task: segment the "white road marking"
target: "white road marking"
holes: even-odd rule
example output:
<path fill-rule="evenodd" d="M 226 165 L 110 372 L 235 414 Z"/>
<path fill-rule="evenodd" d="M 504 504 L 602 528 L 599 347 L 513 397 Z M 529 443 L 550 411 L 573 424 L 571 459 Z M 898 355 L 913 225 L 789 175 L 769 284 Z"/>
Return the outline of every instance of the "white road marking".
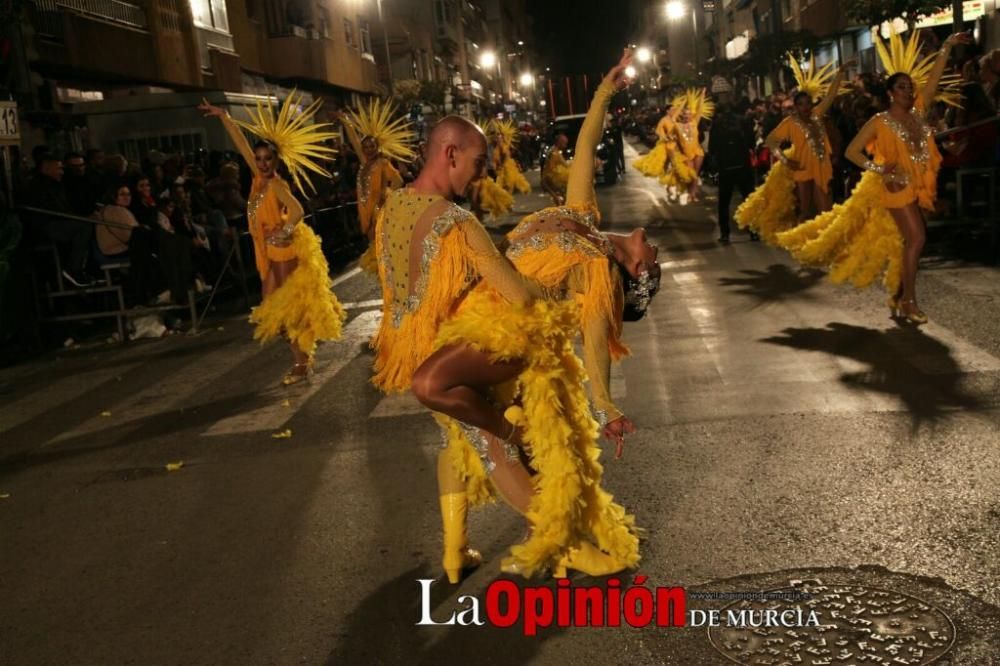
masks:
<path fill-rule="evenodd" d="M 342 303 L 342 307 L 346 310 L 365 309 L 376 307 L 381 307 L 383 303 L 383 299 L 374 299 L 358 302 L 348 302 Z"/>
<path fill-rule="evenodd" d="M 81 436 L 93 434 L 110 428 L 138 422 L 151 416 L 166 413 L 183 405 L 190 397 L 228 371 L 238 366 L 261 351 L 260 344 L 245 344 L 234 350 L 227 347 L 210 353 L 212 362 L 206 362 L 206 356 L 197 356 L 179 368 L 173 368 L 171 374 L 120 402 L 101 406 L 112 413 L 110 417 L 103 417 L 98 414 L 77 426 L 54 437 L 45 446 Z"/>
<path fill-rule="evenodd" d="M 355 267 L 334 279 L 331 286 L 335 287 L 359 274 L 363 270 L 359 267 Z"/>
<path fill-rule="evenodd" d="M 0 432 L 11 429 L 59 406 L 70 402 L 92 391 L 104 383 L 117 377 L 126 374 L 137 367 L 139 362 L 114 367 L 82 372 L 65 377 L 44 388 L 33 392 L 0 408 Z"/>
<path fill-rule="evenodd" d="M 377 310 L 362 312 L 346 326 L 341 340 L 323 346 L 317 356 L 316 371 L 304 388 L 295 387 L 290 391 L 273 391 L 273 402 L 266 406 L 218 421 L 202 434 L 202 436 L 215 436 L 254 432 L 278 430 L 296 414 L 296 409 L 283 405 L 287 399 L 296 406 L 303 405 L 346 366 L 362 353 L 368 341 L 377 329 L 381 318 L 381 312 Z"/>

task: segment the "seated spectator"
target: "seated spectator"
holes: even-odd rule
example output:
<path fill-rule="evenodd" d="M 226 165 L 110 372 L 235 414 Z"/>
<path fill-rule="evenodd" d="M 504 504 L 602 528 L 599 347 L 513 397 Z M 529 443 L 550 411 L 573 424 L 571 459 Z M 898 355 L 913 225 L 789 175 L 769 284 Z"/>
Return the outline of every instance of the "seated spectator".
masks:
<path fill-rule="evenodd" d="M 62 255 L 63 277 L 77 287 L 90 286 L 94 282 L 85 273 L 94 231 L 93 225 L 87 222 L 60 217 L 59 213 L 74 214 L 63 184 L 64 170 L 62 161 L 52 154 L 38 156 L 36 171 L 26 187 L 23 200 L 26 206 L 51 211 L 55 215 L 33 212 L 26 216 L 28 224 L 38 230 L 61 250 L 68 245 L 68 255 Z"/>
<path fill-rule="evenodd" d="M 160 268 L 152 249 L 153 245 L 152 231 L 140 225 L 130 210 L 132 196 L 130 188 L 125 183 L 108 191 L 105 200 L 105 205 L 96 216 L 98 220 L 109 224 L 98 224 L 96 233 L 98 248 L 105 259 L 129 259 L 129 268 L 125 282 L 126 290 L 126 301 L 130 306 L 145 305 L 160 292 L 164 282 Z"/>

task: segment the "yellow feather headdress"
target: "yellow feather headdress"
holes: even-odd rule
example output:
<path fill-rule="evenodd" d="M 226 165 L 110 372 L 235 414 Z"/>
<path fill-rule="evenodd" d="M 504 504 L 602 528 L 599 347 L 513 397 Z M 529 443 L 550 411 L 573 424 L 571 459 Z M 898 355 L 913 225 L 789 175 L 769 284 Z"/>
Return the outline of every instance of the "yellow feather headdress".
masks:
<path fill-rule="evenodd" d="M 327 123 L 314 123 L 310 122 L 322 104 L 322 100 L 317 100 L 304 109 L 300 109 L 303 96 L 293 90 L 284 101 L 276 118 L 271 102 L 258 101 L 256 109 L 246 109 L 251 120 L 247 122 L 234 119 L 233 122 L 261 139 L 270 143 L 277 149 L 279 159 L 284 162 L 295 186 L 305 195 L 304 183 L 315 191 L 308 175 L 309 171 L 329 178 L 330 174 L 316 162 L 332 158 L 336 152 L 331 146 L 323 145 L 325 141 L 335 138 L 337 134 L 323 129 L 331 126 Z"/>
<path fill-rule="evenodd" d="M 511 119 L 499 120 L 493 119 L 488 122 L 486 128 L 487 133 L 489 137 L 499 136 L 505 146 L 509 149 L 515 144 L 518 137 L 518 130 Z"/>
<path fill-rule="evenodd" d="M 798 61 L 792 53 L 787 53 L 788 60 L 800 92 L 806 92 L 814 102 L 823 97 L 826 93 L 835 74 L 832 62 L 817 70 L 814 56 L 810 54 L 808 70 L 804 72 Z"/>
<path fill-rule="evenodd" d="M 682 108 L 686 107 L 695 121 L 699 121 L 705 119 L 709 119 L 713 116 L 715 108 L 715 104 L 707 97 L 704 89 L 689 88 L 672 100 L 672 105 L 678 108 Z"/>
<path fill-rule="evenodd" d="M 370 137 L 376 142 L 381 152 L 387 157 L 403 161 L 410 161 L 417 155 L 411 146 L 415 136 L 408 120 L 402 117 L 394 118 L 397 108 L 390 102 L 383 102 L 378 99 L 373 99 L 356 110 L 350 110 L 347 117 L 361 138 Z"/>
<path fill-rule="evenodd" d="M 914 30 L 908 39 L 904 41 L 898 34 L 890 34 L 888 50 L 880 38 L 876 34 L 875 45 L 879 58 L 888 76 L 900 72 L 906 74 L 912 79 L 915 89 L 919 92 L 927 83 L 939 53 L 935 52 L 921 58 L 920 51 L 919 30 Z M 961 76 L 954 74 L 946 74 L 940 78 L 935 99 L 951 106 L 959 107 L 961 98 Z"/>

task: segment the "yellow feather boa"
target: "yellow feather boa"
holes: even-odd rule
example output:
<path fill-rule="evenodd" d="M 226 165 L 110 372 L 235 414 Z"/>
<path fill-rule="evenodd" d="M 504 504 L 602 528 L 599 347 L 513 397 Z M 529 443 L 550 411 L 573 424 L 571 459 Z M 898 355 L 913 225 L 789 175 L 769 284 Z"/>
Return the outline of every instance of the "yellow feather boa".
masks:
<path fill-rule="evenodd" d="M 646 154 L 635 160 L 633 166 L 644 175 L 648 177 L 660 178 L 665 175 L 668 156 L 668 152 L 667 143 L 663 141 L 658 141 L 656 145 Z"/>
<path fill-rule="evenodd" d="M 777 235 L 779 245 L 790 251 L 797 260 L 806 265 L 824 267 L 830 270 L 829 277 L 835 283 L 851 282 L 857 288 L 868 287 L 880 277 L 889 294 L 896 294 L 900 283 L 903 246 L 903 240 L 892 218 L 881 202 L 883 186 L 880 175 L 867 171 L 848 199 L 810 221 Z"/>
<path fill-rule="evenodd" d="M 763 183 L 742 202 L 735 211 L 734 220 L 741 229 L 747 229 L 757 232 L 768 244 L 777 245 L 777 233 L 795 226 L 796 222 L 795 205 L 795 183 L 790 169 L 782 163 L 776 163 L 771 168 Z"/>
<path fill-rule="evenodd" d="M 498 185 L 510 193 L 516 192 L 529 193 L 531 190 L 530 184 L 519 169 L 515 160 L 511 158 L 507 158 L 503 163 L 498 171 L 497 178 Z"/>
<path fill-rule="evenodd" d="M 318 340 L 339 340 L 346 315 L 333 290 L 328 265 L 322 252 L 319 239 L 310 227 L 303 222 L 296 226 L 292 244 L 298 265 L 285 282 L 251 311 L 250 321 L 256 324 L 254 338 L 265 341 L 284 335 L 310 356 L 314 355 Z"/>
<path fill-rule="evenodd" d="M 442 325 L 437 341 L 438 345 L 465 344 L 489 352 L 494 360 L 520 359 L 527 365 L 515 383 L 514 392 L 523 409 L 524 440 L 530 451 L 532 466 L 538 473 L 534 480 L 535 490 L 527 516 L 533 527 L 531 538 L 511 549 L 512 556 L 526 576 L 556 565 L 563 556 L 586 539 L 592 539 L 624 567 L 634 567 L 640 559 L 637 529 L 633 518 L 600 485 L 603 469 L 599 463 L 598 430 L 583 388 L 585 377 L 583 367 L 573 350 L 572 341 L 580 327 L 575 304 L 540 301 L 523 308 L 514 307 L 487 288 L 479 287 L 467 298 L 456 317 Z M 470 481 L 470 494 L 476 502 L 484 499 L 483 470 L 471 452 L 457 452 L 470 446 L 463 436 L 450 440 L 451 460 L 460 474 Z"/>

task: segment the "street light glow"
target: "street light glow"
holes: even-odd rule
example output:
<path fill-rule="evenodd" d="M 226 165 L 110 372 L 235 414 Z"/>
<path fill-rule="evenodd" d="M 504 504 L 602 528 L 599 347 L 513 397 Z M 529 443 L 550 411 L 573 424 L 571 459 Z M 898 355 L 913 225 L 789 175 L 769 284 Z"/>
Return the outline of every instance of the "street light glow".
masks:
<path fill-rule="evenodd" d="M 679 0 L 670 0 L 665 7 L 666 15 L 668 19 L 675 20 L 682 18 L 686 15 L 687 9 L 683 2 Z"/>
<path fill-rule="evenodd" d="M 534 83 L 534 76 L 529 72 L 523 72 L 520 77 L 520 82 L 521 86 L 526 87 L 531 87 Z"/>
<path fill-rule="evenodd" d="M 636 70 L 633 66 L 630 66 L 626 67 L 625 72 L 626 77 L 631 78 L 635 78 L 636 74 Z"/>
<path fill-rule="evenodd" d="M 486 69 L 490 69 L 496 66 L 497 62 L 496 54 L 492 50 L 487 50 L 480 54 L 479 62 L 481 66 Z"/>
<path fill-rule="evenodd" d="M 651 58 L 651 53 L 649 49 L 645 47 L 640 47 L 636 52 L 636 56 L 639 62 L 642 63 L 649 62 Z"/>

